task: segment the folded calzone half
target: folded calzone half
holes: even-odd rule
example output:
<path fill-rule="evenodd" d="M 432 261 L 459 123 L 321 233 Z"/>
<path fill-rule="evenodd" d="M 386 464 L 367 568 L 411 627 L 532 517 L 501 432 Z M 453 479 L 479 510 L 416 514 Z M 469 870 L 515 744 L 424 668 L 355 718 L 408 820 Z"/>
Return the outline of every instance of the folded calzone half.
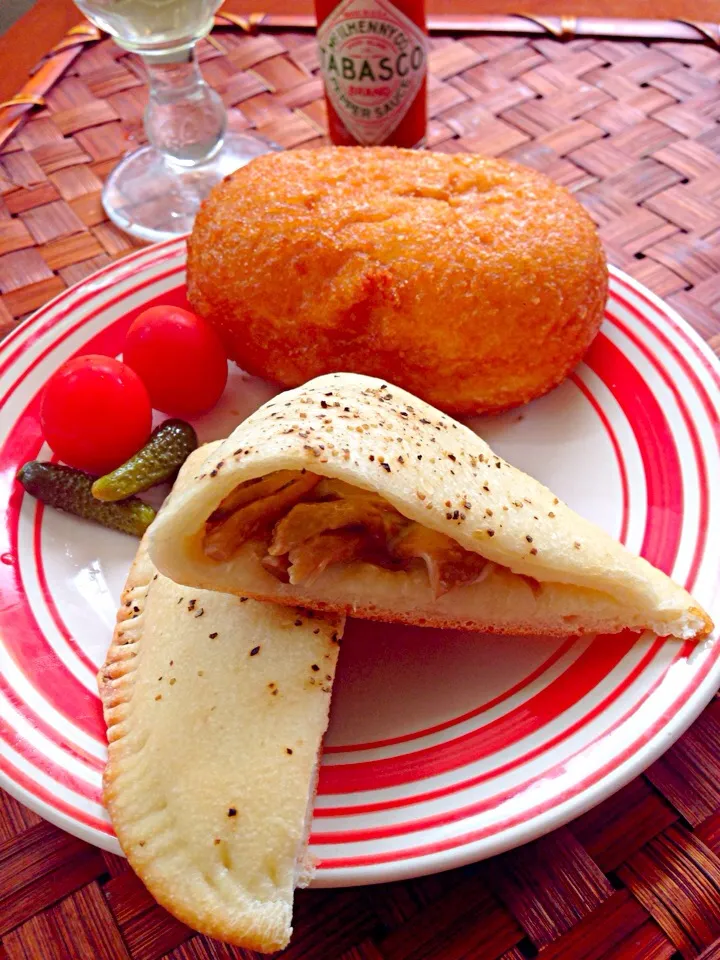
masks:
<path fill-rule="evenodd" d="M 318 757 L 326 724 L 343 619 L 314 616 L 303 610 L 179 586 L 156 572 L 143 543 L 127 580 L 113 641 L 98 679 L 110 740 L 103 795 L 115 830 L 128 861 L 160 904 L 196 930 L 244 947 L 269 952 L 286 947 L 290 937 L 294 887 L 305 884 L 312 870 L 305 851 L 315 789 Z M 180 476 L 171 502 L 208 452 L 196 451 Z"/>
<path fill-rule="evenodd" d="M 556 635 L 645 629 L 686 639 L 703 637 L 713 628 L 709 618 L 686 591 L 558 500 L 546 487 L 499 458 L 477 434 L 401 389 L 369 377 L 332 373 L 276 397 L 243 422 L 207 459 L 186 491 L 162 510 L 150 533 L 150 554 L 160 571 L 180 582 L 290 604 L 384 620 L 489 631 Z"/>

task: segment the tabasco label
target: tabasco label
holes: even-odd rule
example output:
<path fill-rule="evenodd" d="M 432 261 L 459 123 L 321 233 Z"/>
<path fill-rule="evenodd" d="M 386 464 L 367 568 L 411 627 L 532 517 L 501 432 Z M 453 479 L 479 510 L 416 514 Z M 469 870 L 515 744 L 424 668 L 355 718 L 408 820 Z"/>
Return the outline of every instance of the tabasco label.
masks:
<path fill-rule="evenodd" d="M 423 83 L 427 68 L 426 37 L 422 30 L 388 0 L 342 0 L 320 26 L 318 32 L 321 66 L 329 101 L 348 132 L 362 145 L 373 145 L 385 142 L 405 116 L 413 103 Z"/>

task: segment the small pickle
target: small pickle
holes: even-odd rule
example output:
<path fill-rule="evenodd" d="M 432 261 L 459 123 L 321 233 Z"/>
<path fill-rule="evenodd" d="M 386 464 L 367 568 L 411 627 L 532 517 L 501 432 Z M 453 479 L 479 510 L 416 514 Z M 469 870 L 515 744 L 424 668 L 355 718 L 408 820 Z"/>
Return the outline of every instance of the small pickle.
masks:
<path fill-rule="evenodd" d="M 117 503 L 103 503 L 92 496 L 91 488 L 95 479 L 91 474 L 60 464 L 32 461 L 25 464 L 16 477 L 27 493 L 48 505 L 121 532 L 141 537 L 155 517 L 155 510 L 149 505 L 134 497 Z"/>
<path fill-rule="evenodd" d="M 192 425 L 178 419 L 170 419 L 165 421 L 154 430 L 145 446 L 126 462 L 113 471 L 97 479 L 92 487 L 92 495 L 100 501 L 117 501 L 146 490 L 157 484 L 172 479 L 189 455 L 197 446 L 197 437 Z"/>

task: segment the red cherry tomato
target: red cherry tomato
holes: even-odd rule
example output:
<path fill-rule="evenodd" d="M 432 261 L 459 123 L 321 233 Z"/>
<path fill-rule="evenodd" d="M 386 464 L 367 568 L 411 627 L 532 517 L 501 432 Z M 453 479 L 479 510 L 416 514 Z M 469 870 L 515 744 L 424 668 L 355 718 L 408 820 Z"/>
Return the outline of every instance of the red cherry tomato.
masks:
<path fill-rule="evenodd" d="M 208 411 L 218 402 L 227 382 L 227 360 L 225 351 L 218 336 L 210 325 L 200 317 L 184 309 L 170 306 L 151 307 L 139 315 L 132 324 L 126 337 L 124 359 L 141 377 L 147 388 L 154 408 L 173 416 L 188 418 Z"/>
<path fill-rule="evenodd" d="M 102 475 L 122 464 L 145 444 L 151 431 L 152 411 L 147 391 L 139 376 L 127 365 L 111 357 L 96 355 L 87 355 L 65 362 L 48 381 L 41 401 L 41 423 L 45 439 L 58 458 L 68 465 Z"/>

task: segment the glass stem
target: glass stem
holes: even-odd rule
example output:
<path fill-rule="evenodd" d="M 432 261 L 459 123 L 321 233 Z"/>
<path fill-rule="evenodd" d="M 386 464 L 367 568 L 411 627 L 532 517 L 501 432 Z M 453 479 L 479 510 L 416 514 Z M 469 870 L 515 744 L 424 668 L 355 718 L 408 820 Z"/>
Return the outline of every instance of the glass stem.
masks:
<path fill-rule="evenodd" d="M 142 57 L 148 72 L 150 97 L 145 116 L 145 128 L 150 142 L 167 156 L 168 160 L 187 167 L 203 163 L 214 155 L 222 144 L 226 126 L 226 112 L 220 97 L 204 81 L 194 54 L 194 46 L 171 55 Z"/>

